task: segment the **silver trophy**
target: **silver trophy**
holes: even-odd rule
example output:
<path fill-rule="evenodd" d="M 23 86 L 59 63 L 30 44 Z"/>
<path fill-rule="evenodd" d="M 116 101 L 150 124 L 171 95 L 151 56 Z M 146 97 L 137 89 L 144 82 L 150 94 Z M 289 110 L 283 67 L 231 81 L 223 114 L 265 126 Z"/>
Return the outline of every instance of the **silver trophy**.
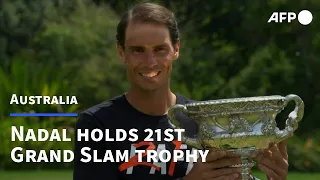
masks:
<path fill-rule="evenodd" d="M 169 109 L 168 116 L 170 122 L 173 128 L 183 128 L 180 122 L 176 117 L 176 113 L 182 113 L 197 123 L 198 131 L 194 137 L 187 137 L 185 134 L 182 141 L 189 146 L 199 149 L 216 149 L 225 150 L 233 155 L 241 156 L 242 163 L 232 167 L 242 167 L 242 179 L 246 180 L 250 178 L 250 169 L 256 164 L 249 159 L 257 156 L 258 152 L 268 148 L 270 143 L 278 143 L 292 136 L 304 114 L 304 104 L 302 100 L 299 96 L 291 94 L 286 96 L 266 96 L 250 97 L 223 99 L 216 100 L 202 101 L 183 105 L 179 104 L 174 105 Z M 291 101 L 295 101 L 295 108 L 289 115 L 287 120 L 285 129 L 281 130 L 277 127 L 276 117 L 287 105 Z"/>

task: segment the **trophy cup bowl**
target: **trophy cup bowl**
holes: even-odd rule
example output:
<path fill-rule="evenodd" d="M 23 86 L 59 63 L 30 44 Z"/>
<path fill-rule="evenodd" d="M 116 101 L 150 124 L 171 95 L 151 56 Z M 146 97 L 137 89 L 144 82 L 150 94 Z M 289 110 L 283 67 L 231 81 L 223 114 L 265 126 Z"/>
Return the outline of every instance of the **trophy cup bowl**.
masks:
<path fill-rule="evenodd" d="M 168 112 L 169 121 L 173 128 L 181 129 L 181 123 L 176 119 L 175 114 L 181 112 L 191 119 L 195 121 L 198 126 L 198 131 L 195 137 L 187 137 L 183 135 L 183 143 L 198 149 L 209 149 L 213 148 L 219 150 L 225 150 L 232 155 L 241 156 L 242 163 L 232 167 L 242 167 L 242 179 L 245 180 L 250 178 L 249 170 L 256 164 L 248 160 L 257 156 L 258 152 L 268 148 L 270 143 L 278 143 L 292 136 L 304 114 L 304 104 L 301 98 L 293 94 L 285 96 L 278 96 L 280 95 L 236 98 L 202 101 L 183 105 L 177 104 L 171 107 Z M 276 117 L 287 105 L 291 101 L 295 101 L 295 109 L 289 113 L 286 123 L 286 127 L 281 131 L 277 126 Z"/>

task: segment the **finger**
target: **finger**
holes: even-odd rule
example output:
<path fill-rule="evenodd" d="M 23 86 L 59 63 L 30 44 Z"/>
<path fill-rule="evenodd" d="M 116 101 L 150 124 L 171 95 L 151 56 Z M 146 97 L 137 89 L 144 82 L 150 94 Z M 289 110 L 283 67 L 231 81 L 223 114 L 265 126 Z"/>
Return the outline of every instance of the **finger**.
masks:
<path fill-rule="evenodd" d="M 283 158 L 279 150 L 278 149 L 277 145 L 275 144 L 273 144 L 270 149 L 270 150 L 272 154 L 272 159 L 275 159 L 273 160 L 279 161 L 283 159 Z"/>
<path fill-rule="evenodd" d="M 286 161 L 277 147 L 276 143 L 275 145 L 273 145 L 271 149 L 272 155 L 272 159 L 274 159 L 276 163 L 277 164 L 281 167 L 287 167 L 288 165 L 287 161 Z"/>
<path fill-rule="evenodd" d="M 274 179 L 280 179 L 278 175 L 271 169 L 270 169 L 264 165 L 262 164 L 258 164 L 259 169 L 265 173 L 269 178 Z"/>
<path fill-rule="evenodd" d="M 226 167 L 234 165 L 241 164 L 241 158 L 223 158 L 225 159 L 220 159 L 213 162 L 209 163 L 212 169 L 214 169 Z"/>
<path fill-rule="evenodd" d="M 251 158 L 256 161 L 260 161 L 258 160 L 266 153 L 270 153 L 268 151 L 270 150 L 266 149 L 262 149 L 260 150 L 259 150 L 257 155 L 255 157 Z"/>
<path fill-rule="evenodd" d="M 262 152 L 256 157 L 256 161 L 260 162 L 261 161 L 266 158 L 272 158 L 272 152 L 270 150 L 266 150 Z"/>
<path fill-rule="evenodd" d="M 287 145 L 287 141 L 289 140 L 285 140 L 279 143 L 279 150 L 282 155 L 284 159 L 288 160 Z"/>
<path fill-rule="evenodd" d="M 270 157 L 263 156 L 259 158 L 262 158 L 258 160 L 259 164 L 264 166 L 276 173 L 277 175 L 281 176 L 285 176 L 287 171 L 285 171 L 287 170 L 282 168 L 284 167 L 288 167 L 286 166 L 277 164 L 271 157 Z M 284 162 L 283 163 L 284 165 Z"/>
<path fill-rule="evenodd" d="M 226 156 L 226 152 L 224 151 L 213 151 L 209 153 L 206 158 L 206 162 L 210 162 L 215 161 L 222 158 Z"/>
<path fill-rule="evenodd" d="M 220 169 L 219 169 L 211 171 L 211 176 L 209 177 L 218 177 L 228 175 L 230 174 L 241 173 L 242 169 L 240 168 L 222 168 Z"/>
<path fill-rule="evenodd" d="M 212 179 L 215 180 L 233 180 L 237 179 L 240 175 L 237 173 L 233 174 L 217 177 Z"/>

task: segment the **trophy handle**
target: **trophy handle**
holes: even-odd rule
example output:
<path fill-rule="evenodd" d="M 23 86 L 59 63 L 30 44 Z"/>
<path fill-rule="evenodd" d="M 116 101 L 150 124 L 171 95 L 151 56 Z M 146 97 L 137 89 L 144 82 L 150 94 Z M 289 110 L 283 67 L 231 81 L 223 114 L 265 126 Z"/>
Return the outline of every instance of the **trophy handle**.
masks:
<path fill-rule="evenodd" d="M 295 101 L 295 107 L 293 111 L 288 115 L 288 119 L 286 121 L 286 126 L 284 130 L 279 130 L 279 132 L 277 134 L 277 138 L 276 143 L 278 143 L 288 138 L 289 137 L 293 136 L 293 132 L 298 128 L 298 124 L 301 119 L 303 118 L 304 112 L 304 103 L 300 97 L 296 95 L 292 94 L 285 96 L 285 106 L 291 101 Z"/>
<path fill-rule="evenodd" d="M 187 107 L 181 104 L 176 104 L 169 108 L 168 114 L 169 122 L 173 128 L 178 129 L 184 129 L 181 126 L 180 122 L 175 118 L 175 114 L 178 112 L 187 112 Z M 203 148 L 199 142 L 198 139 L 194 138 L 188 137 L 185 136 L 185 133 L 182 133 L 182 142 L 183 142 L 188 145 L 194 147 L 198 149 L 203 149 Z"/>

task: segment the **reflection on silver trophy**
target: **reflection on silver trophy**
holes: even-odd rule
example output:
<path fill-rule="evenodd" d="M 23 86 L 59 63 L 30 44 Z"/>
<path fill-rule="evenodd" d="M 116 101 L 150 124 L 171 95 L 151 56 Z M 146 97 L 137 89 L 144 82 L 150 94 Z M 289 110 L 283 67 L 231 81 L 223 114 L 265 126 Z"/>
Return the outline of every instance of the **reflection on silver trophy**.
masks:
<path fill-rule="evenodd" d="M 242 167 L 242 180 L 249 179 L 249 170 L 256 164 L 248 160 L 257 155 L 260 150 L 267 149 L 270 143 L 278 143 L 292 136 L 294 131 L 298 128 L 298 122 L 302 119 L 304 112 L 304 104 L 299 96 L 291 94 L 286 96 L 264 96 L 237 98 L 223 99 L 197 102 L 184 105 L 176 104 L 170 108 L 168 114 L 170 122 L 174 128 L 182 128 L 179 121 L 175 115 L 180 112 L 187 116 L 196 122 L 198 126 L 198 132 L 195 137 L 183 136 L 183 142 L 192 147 L 200 149 L 209 149 L 211 148 L 225 150 L 234 155 L 241 156 L 242 160 L 242 164 L 233 167 Z M 289 115 L 287 120 L 285 129 L 281 130 L 277 127 L 276 117 L 287 105 L 291 101 L 295 101 L 295 108 Z"/>

